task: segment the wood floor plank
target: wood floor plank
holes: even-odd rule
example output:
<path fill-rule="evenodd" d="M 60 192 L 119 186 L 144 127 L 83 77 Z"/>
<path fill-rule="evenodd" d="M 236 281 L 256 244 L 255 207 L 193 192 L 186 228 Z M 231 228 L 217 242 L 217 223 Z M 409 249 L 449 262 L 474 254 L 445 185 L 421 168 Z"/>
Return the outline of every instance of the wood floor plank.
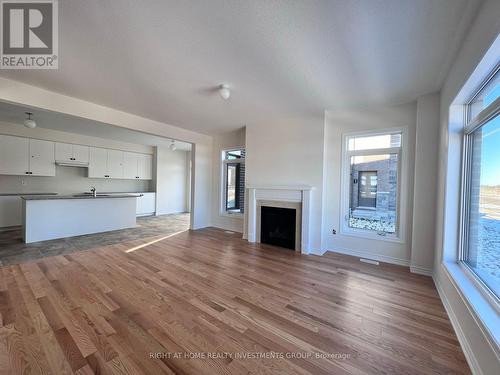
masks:
<path fill-rule="evenodd" d="M 410 273 L 407 268 L 382 263 L 378 266 L 362 263 L 357 258 L 330 253 L 322 257 L 301 255 L 291 251 L 243 241 L 238 234 L 212 228 L 183 232 L 165 239 L 156 227 L 154 236 L 133 238 L 116 243 L 95 246 L 89 250 L 39 259 L 33 262 L 0 267 L 0 374 L 44 373 L 61 374 L 265 374 L 402 374 L 413 375 L 436 374 L 470 374 L 469 369 L 445 311 L 431 279 Z"/>

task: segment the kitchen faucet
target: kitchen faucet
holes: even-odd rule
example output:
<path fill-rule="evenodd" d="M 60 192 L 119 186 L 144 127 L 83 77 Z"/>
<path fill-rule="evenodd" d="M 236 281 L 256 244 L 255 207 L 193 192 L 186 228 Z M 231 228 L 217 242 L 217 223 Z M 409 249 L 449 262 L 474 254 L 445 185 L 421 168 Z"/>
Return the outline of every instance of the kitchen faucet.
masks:
<path fill-rule="evenodd" d="M 95 197 L 97 196 L 97 192 L 95 187 L 93 186 L 92 185 L 90 192 L 91 190 L 91 192 L 94 198 Z"/>

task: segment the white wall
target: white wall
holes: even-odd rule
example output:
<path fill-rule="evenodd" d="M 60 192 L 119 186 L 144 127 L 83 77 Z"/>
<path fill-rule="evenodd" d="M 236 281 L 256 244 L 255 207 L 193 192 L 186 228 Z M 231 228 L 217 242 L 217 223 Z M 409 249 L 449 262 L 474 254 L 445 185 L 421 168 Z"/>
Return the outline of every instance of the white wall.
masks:
<path fill-rule="evenodd" d="M 191 191 L 192 203 L 191 227 L 195 229 L 210 226 L 211 218 L 212 161 L 212 137 L 121 111 L 39 88 L 34 86 L 24 84 L 16 81 L 0 78 L 0 101 L 23 105 L 28 108 L 38 108 L 44 110 L 52 111 L 93 120 L 101 123 L 114 125 L 151 134 L 193 143 L 192 171 L 194 184 Z"/>
<path fill-rule="evenodd" d="M 229 132 L 214 136 L 213 141 L 213 169 L 212 208 L 212 224 L 213 226 L 227 230 L 243 233 L 244 221 L 243 217 L 230 217 L 221 215 L 221 184 L 222 180 L 221 157 L 222 150 L 230 148 L 241 147 L 245 147 L 246 143 L 245 137 L 246 131 L 245 127 L 235 131 Z"/>
<path fill-rule="evenodd" d="M 187 159 L 191 156 L 189 152 L 179 150 L 173 151 L 165 147 L 158 147 L 156 153 L 156 168 L 157 172 L 156 185 L 156 205 L 156 214 L 158 215 L 185 212 L 189 210 L 186 205 L 189 192 L 189 173 Z"/>
<path fill-rule="evenodd" d="M 434 279 L 471 368 L 476 374 L 497 374 L 500 367 L 498 344 L 493 343 L 487 327 L 479 320 L 473 306 L 451 278 L 449 273 L 442 264 L 442 259 L 449 259 L 451 254 L 455 254 L 458 250 L 456 245 L 457 231 L 457 201 L 459 181 L 459 176 L 451 171 L 459 171 L 460 151 L 458 137 L 449 132 L 449 126 L 456 120 L 449 116 L 450 106 L 459 92 L 482 58 L 500 32 L 500 2 L 496 0 L 486 0 L 481 7 L 469 31 L 441 90 L 441 111 L 440 122 L 438 192 L 436 216 L 436 230 L 434 274 Z M 498 315 L 494 329 L 498 330 Z"/>
<path fill-rule="evenodd" d="M 410 265 L 412 272 L 432 275 L 434 256 L 435 226 L 435 214 L 437 186 L 438 151 L 440 102 L 439 92 L 417 98 L 415 161 L 414 192 L 413 217 L 413 224 L 411 250 L 411 260 Z"/>
<path fill-rule="evenodd" d="M 52 177 L 32 176 L 22 176 L 0 175 L 0 193 L 49 193 L 70 194 L 86 192 L 90 192 L 91 187 L 95 187 L 98 192 L 147 192 L 152 191 L 151 181 L 141 180 L 109 179 L 87 178 L 87 168 L 66 167 L 56 166 L 56 176 Z"/>
<path fill-rule="evenodd" d="M 323 245 L 325 250 L 335 251 L 405 265 L 409 264 L 411 248 L 411 237 L 413 193 L 414 150 L 416 117 L 416 102 L 402 105 L 337 111 L 327 111 L 325 118 L 325 183 L 323 217 Z M 407 173 L 408 191 L 406 195 L 406 230 L 404 243 L 391 242 L 380 240 L 367 239 L 340 234 L 340 226 L 342 150 L 342 137 L 344 133 L 392 128 L 393 127 L 408 127 L 408 138 L 406 151 L 408 168 Z M 334 228 L 338 234 L 331 234 Z"/>
<path fill-rule="evenodd" d="M 322 253 L 321 244 L 322 202 L 323 179 L 324 127 L 324 117 L 322 112 L 317 117 L 303 118 L 299 117 L 291 118 L 286 121 L 271 121 L 267 123 L 255 124 L 247 124 L 246 131 L 246 185 L 312 185 L 314 189 L 312 193 L 310 235 L 311 253 Z"/>

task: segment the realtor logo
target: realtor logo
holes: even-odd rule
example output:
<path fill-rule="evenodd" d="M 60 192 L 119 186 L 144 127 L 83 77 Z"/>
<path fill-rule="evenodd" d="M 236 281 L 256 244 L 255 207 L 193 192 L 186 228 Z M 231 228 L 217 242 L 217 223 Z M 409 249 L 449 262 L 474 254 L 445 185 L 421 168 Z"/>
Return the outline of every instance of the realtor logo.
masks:
<path fill-rule="evenodd" d="M 58 5 L 57 0 L 0 0 L 0 14 L 1 26 L 0 69 L 58 69 Z"/>

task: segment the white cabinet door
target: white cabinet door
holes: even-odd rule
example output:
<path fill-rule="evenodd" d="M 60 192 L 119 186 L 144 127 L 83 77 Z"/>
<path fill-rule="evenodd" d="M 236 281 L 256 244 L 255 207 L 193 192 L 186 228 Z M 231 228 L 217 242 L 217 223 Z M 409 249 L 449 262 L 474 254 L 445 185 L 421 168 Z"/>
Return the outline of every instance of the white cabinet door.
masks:
<path fill-rule="evenodd" d="M 123 151 L 111 150 L 107 150 L 107 163 L 108 171 L 107 175 L 111 178 L 123 178 Z"/>
<path fill-rule="evenodd" d="M 73 145 L 65 143 L 61 143 L 57 142 L 56 144 L 55 142 L 55 159 L 58 161 L 71 161 L 73 156 Z"/>
<path fill-rule="evenodd" d="M 138 154 L 138 175 L 140 179 L 151 180 L 153 175 L 152 170 L 152 155 L 144 154 Z"/>
<path fill-rule="evenodd" d="M 124 152 L 123 155 L 123 177 L 126 179 L 136 179 L 139 177 L 138 172 L 138 154 L 131 152 Z"/>
<path fill-rule="evenodd" d="M 143 195 L 142 197 L 138 197 L 137 200 L 137 207 L 136 212 L 137 216 L 147 215 L 151 215 L 155 213 L 156 209 L 156 193 L 142 193 Z"/>
<path fill-rule="evenodd" d="M 72 145 L 73 160 L 86 163 L 89 162 L 89 148 L 88 146 L 76 145 Z"/>
<path fill-rule="evenodd" d="M 18 226 L 22 225 L 22 200 L 20 196 L 0 196 L 0 228 L 3 227 Z"/>
<path fill-rule="evenodd" d="M 102 148 L 90 147 L 90 153 L 88 174 L 89 178 L 104 178 L 108 176 L 107 159 L 107 150 Z"/>
<path fill-rule="evenodd" d="M 29 139 L 19 137 L 0 135 L 0 174 L 11 175 L 21 175 L 28 174 L 29 170 Z"/>
<path fill-rule="evenodd" d="M 30 157 L 29 164 L 29 169 L 30 175 L 39 176 L 55 176 L 55 147 L 53 142 L 42 140 L 30 139 L 29 142 Z"/>

